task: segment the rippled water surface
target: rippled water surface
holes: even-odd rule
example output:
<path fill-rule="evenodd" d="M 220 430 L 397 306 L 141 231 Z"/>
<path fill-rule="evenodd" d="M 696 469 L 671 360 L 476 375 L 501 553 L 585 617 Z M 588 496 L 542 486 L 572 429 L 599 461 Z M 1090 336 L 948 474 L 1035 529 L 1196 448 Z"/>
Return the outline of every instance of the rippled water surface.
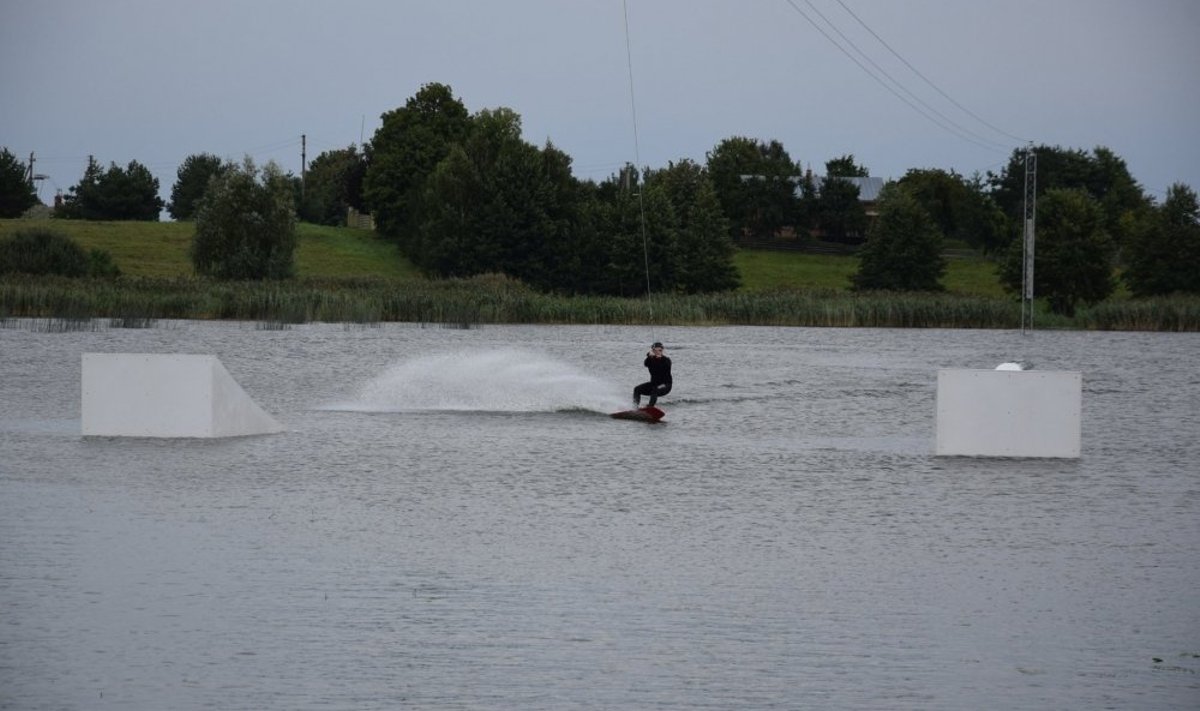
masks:
<path fill-rule="evenodd" d="M 1200 336 L 1158 334 L 735 328 L 487 327 L 459 331 L 397 324 L 368 329 L 316 324 L 269 332 L 250 324 L 177 322 L 150 329 L 41 334 L 26 327 L 0 331 L 0 709 L 750 709 L 1196 709 L 1200 701 Z M 80 355 L 86 352 L 215 353 L 252 397 L 288 428 L 284 434 L 219 440 L 152 440 L 80 437 Z M 934 458 L 936 370 L 991 367 L 1011 359 L 1083 374 L 1083 458 L 1076 460 Z M 662 427 L 608 419 L 645 375 L 640 358 L 652 339 L 665 340 L 677 379 Z"/>

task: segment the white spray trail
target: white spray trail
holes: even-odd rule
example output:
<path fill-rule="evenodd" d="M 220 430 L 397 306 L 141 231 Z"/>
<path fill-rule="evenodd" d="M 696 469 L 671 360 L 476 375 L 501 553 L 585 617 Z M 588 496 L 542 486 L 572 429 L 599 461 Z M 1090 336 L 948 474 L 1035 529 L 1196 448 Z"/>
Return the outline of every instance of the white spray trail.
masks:
<path fill-rule="evenodd" d="M 504 349 L 467 353 L 450 353 L 419 357 L 396 365 L 360 386 L 353 401 L 329 408 L 371 412 L 434 411 L 547 412 L 578 410 L 609 412 L 618 409 L 624 400 L 619 386 L 583 372 L 576 368 L 538 353 L 514 349 Z"/>

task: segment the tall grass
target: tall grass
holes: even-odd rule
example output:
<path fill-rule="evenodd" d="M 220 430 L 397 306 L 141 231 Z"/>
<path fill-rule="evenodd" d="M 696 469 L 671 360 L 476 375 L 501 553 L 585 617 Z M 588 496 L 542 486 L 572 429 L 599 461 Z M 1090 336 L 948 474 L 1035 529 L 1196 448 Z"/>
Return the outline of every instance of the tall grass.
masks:
<path fill-rule="evenodd" d="M 1107 301 L 1083 310 L 1077 315 L 1080 327 L 1101 330 L 1194 332 L 1200 329 L 1200 296 L 1172 296 L 1141 299 L 1127 299 Z"/>
<path fill-rule="evenodd" d="M 845 291 L 782 289 L 689 296 L 657 295 L 652 298 L 568 297 L 538 293 L 515 281 L 493 276 L 462 280 L 304 279 L 270 282 L 222 282 L 196 278 L 155 278 L 123 277 L 115 280 L 13 277 L 0 278 L 0 319 L 110 319 L 110 326 L 142 327 L 170 319 L 233 319 L 282 325 L 309 322 L 375 323 L 396 321 L 456 325 L 515 323 L 566 324 L 642 324 L 864 327 L 971 328 L 1019 328 L 1020 305 L 1008 299 L 946 294 L 878 293 L 857 294 Z M 1036 322 L 1041 328 L 1200 331 L 1200 297 L 1174 297 L 1150 300 L 1117 300 L 1082 310 L 1072 319 L 1039 313 Z"/>

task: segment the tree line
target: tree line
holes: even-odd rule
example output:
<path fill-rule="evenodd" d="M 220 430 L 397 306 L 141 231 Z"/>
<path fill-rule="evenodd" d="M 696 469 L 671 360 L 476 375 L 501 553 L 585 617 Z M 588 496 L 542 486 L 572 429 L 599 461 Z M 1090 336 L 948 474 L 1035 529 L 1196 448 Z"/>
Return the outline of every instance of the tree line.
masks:
<path fill-rule="evenodd" d="M 490 272 L 504 273 L 543 290 L 574 294 L 636 295 L 647 290 L 693 293 L 728 290 L 738 285 L 728 224 L 705 169 L 687 159 L 658 170 L 638 170 L 631 165 L 601 183 L 577 180 L 571 173 L 571 157 L 549 142 L 539 147 L 522 140 L 520 116 L 508 108 L 485 109 L 471 115 L 447 85 L 428 84 L 402 106 L 385 114 L 363 159 L 362 202 L 371 209 L 378 231 L 395 240 L 413 263 L 428 274 L 441 277 L 463 277 Z"/>
<path fill-rule="evenodd" d="M 779 142 L 736 136 L 721 140 L 700 164 L 684 159 L 655 170 L 628 165 L 604 181 L 579 180 L 571 174 L 571 158 L 549 142 L 537 147 L 521 139 L 521 116 L 506 107 L 469 112 L 448 86 L 432 82 L 389 113 L 367 145 L 324 152 L 313 160 L 302 181 L 270 164 L 260 172 L 249 160 L 239 165 L 208 154 L 191 155 L 182 163 L 166 206 L 158 197 L 158 181 L 136 161 L 103 169 L 93 159 L 58 211 L 61 216 L 88 219 L 156 219 L 164 206 L 174 219 L 197 221 L 193 260 L 200 273 L 242 278 L 289 275 L 294 219 L 340 225 L 348 208 L 372 212 L 379 233 L 397 242 L 406 256 L 431 277 L 462 277 L 491 272 L 503 273 L 546 291 L 573 294 L 699 293 L 731 289 L 739 282 L 732 258 L 737 242 L 793 236 L 861 244 L 853 288 L 861 290 L 937 291 L 945 271 L 944 242 L 955 239 L 997 259 L 999 281 L 1015 294 L 1020 291 L 1025 149 L 1016 149 L 1000 172 L 967 177 L 940 169 L 914 169 L 885 187 L 870 218 L 851 179 L 870 175 L 850 154 L 826 162 L 823 177 L 802 169 Z M 1135 296 L 1200 291 L 1200 213 L 1195 192 L 1183 183 L 1172 186 L 1161 206 L 1147 195 L 1118 156 L 1103 146 L 1087 151 L 1044 145 L 1033 147 L 1038 161 L 1035 292 L 1062 314 L 1109 297 L 1117 287 L 1116 272 Z M 18 214 L 29 204 L 31 190 L 13 184 L 21 164 L 5 149 L 0 156 L 0 215 Z"/>

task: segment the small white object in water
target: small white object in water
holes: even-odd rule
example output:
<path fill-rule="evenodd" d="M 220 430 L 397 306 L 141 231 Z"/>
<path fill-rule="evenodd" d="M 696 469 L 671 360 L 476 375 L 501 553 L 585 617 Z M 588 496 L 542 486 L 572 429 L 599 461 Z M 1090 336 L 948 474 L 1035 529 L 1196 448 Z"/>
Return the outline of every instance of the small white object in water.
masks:
<path fill-rule="evenodd" d="M 1003 371 L 1021 371 L 1025 369 L 1022 364 L 1017 362 L 1006 362 L 997 366 L 994 370 Z"/>

